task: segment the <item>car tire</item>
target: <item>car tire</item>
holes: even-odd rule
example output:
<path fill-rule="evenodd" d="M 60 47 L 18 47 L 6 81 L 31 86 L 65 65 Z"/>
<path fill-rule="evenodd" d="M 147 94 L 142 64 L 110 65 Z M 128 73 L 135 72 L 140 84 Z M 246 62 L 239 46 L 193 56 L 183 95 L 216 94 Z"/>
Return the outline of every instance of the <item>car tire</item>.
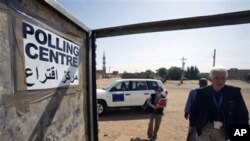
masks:
<path fill-rule="evenodd" d="M 97 114 L 100 116 L 104 115 L 106 113 L 107 109 L 107 105 L 105 101 L 98 100 L 97 105 Z"/>

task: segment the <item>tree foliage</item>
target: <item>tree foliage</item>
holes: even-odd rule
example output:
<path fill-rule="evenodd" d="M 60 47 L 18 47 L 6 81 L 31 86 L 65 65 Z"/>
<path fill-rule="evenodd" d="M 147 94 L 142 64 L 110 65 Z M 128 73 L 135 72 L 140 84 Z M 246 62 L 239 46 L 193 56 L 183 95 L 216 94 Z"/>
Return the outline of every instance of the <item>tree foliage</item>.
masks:
<path fill-rule="evenodd" d="M 155 78 L 156 75 L 160 77 L 159 79 L 161 79 L 163 83 L 165 83 L 167 79 L 172 80 L 180 80 L 181 78 L 182 73 L 182 69 L 179 67 L 171 67 L 167 70 L 166 68 L 162 67 L 157 70 L 156 69 L 156 74 L 152 71 L 147 69 L 145 73 L 136 73 L 138 74 L 132 73 L 127 73 L 125 70 L 121 77 L 124 78 L 146 78 L 144 77 L 151 79 Z M 195 66 L 191 66 L 186 68 L 188 69 L 185 71 L 185 77 L 190 80 L 196 80 L 200 78 L 200 73 L 199 69 Z M 248 81 L 250 78 L 250 76 L 248 76 Z"/>
<path fill-rule="evenodd" d="M 154 73 L 154 72 L 150 70 L 146 70 L 145 74 L 146 76 L 146 78 L 153 79 L 155 74 Z"/>
<path fill-rule="evenodd" d="M 162 81 L 164 84 L 167 79 L 168 74 L 168 70 L 166 68 L 162 67 L 163 68 L 159 68 L 157 71 L 157 73 L 161 78 Z"/>
<path fill-rule="evenodd" d="M 187 67 L 187 72 L 186 70 L 185 76 L 190 80 L 195 80 L 199 79 L 199 75 L 200 73 L 199 69 L 195 66 L 190 66 L 192 67 Z"/>
<path fill-rule="evenodd" d="M 171 67 L 168 71 L 168 78 L 171 80 L 180 80 L 182 72 L 181 68 L 177 67 Z"/>

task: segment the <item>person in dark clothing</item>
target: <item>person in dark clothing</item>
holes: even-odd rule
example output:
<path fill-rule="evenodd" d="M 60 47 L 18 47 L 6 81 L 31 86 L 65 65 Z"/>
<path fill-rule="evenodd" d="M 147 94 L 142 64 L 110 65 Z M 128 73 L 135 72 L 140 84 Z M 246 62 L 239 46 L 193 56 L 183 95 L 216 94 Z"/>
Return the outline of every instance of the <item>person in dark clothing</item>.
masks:
<path fill-rule="evenodd" d="M 248 111 L 241 93 L 240 88 L 232 86 L 226 85 L 225 84 L 228 75 L 227 70 L 221 67 L 215 67 L 210 71 L 209 78 L 211 85 L 201 88 L 197 90 L 197 94 L 193 103 L 191 107 L 190 122 L 190 131 L 194 130 L 196 129 L 198 136 L 198 141 L 221 141 L 229 139 L 229 126 L 234 124 L 241 125 L 249 125 L 248 121 L 249 119 L 248 115 Z"/>
<path fill-rule="evenodd" d="M 163 114 L 164 106 L 162 106 L 158 104 L 161 99 L 166 97 L 161 94 L 163 90 L 161 87 L 157 87 L 155 90 L 155 94 L 151 94 L 147 101 L 148 105 L 152 107 L 154 109 L 150 114 L 150 118 L 147 133 L 149 139 L 156 139 L 157 137 L 157 133 L 159 129 L 161 122 Z M 153 125 L 154 123 L 154 127 Z"/>
<path fill-rule="evenodd" d="M 189 118 L 190 112 L 190 108 L 194 100 L 197 93 L 197 90 L 198 88 L 194 88 L 196 89 L 192 89 L 189 94 L 186 104 L 184 111 L 184 118 L 187 119 Z M 188 132 L 187 141 L 196 141 L 196 133 L 194 129 L 191 133 L 190 131 Z M 199 88 L 203 87 L 207 86 L 208 84 L 207 79 L 205 78 L 201 78 L 199 81 Z"/>
<path fill-rule="evenodd" d="M 196 88 L 192 89 L 189 93 L 189 94 L 184 110 L 184 118 L 187 119 L 189 118 L 190 110 L 190 108 L 194 100 L 196 93 L 197 95 L 197 90 L 198 88 Z M 199 81 L 199 88 L 200 88 L 203 87 L 207 86 L 208 84 L 207 79 L 205 78 L 201 78 Z"/>

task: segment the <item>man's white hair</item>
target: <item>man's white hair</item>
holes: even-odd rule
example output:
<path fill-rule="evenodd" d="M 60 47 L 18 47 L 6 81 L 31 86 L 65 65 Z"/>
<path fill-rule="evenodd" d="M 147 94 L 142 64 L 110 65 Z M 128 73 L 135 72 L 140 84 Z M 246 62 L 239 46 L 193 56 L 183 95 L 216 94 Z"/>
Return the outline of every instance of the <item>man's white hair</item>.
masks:
<path fill-rule="evenodd" d="M 209 78 L 213 78 L 214 71 L 215 72 L 225 72 L 226 76 L 226 79 L 228 77 L 228 73 L 226 69 L 224 67 L 218 66 L 217 67 L 213 67 L 210 71 L 209 76 Z"/>

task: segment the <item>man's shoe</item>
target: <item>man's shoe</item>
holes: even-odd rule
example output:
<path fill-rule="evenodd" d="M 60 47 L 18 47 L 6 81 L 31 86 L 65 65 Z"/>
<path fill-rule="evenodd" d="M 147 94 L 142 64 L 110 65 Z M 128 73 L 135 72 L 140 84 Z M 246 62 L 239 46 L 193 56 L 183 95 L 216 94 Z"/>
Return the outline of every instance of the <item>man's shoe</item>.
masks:
<path fill-rule="evenodd" d="M 157 135 L 153 135 L 153 139 L 157 139 Z"/>

